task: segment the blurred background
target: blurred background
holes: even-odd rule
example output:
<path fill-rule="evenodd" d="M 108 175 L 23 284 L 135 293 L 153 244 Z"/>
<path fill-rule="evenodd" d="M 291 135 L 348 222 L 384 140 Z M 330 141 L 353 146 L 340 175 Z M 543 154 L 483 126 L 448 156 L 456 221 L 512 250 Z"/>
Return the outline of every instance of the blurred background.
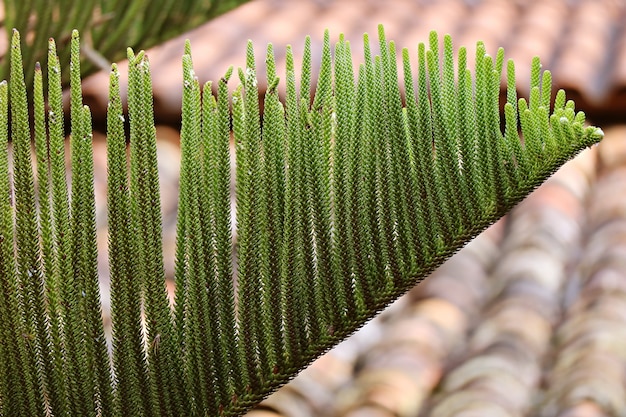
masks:
<path fill-rule="evenodd" d="M 164 245 L 169 279 L 173 274 L 175 224 L 180 153 L 178 132 L 182 94 L 181 56 L 185 39 L 191 40 L 195 70 L 200 82 L 219 79 L 230 65 L 243 66 L 247 39 L 255 41 L 261 93 L 266 85 L 263 61 L 266 44 L 271 41 L 277 56 L 279 77 L 284 71 L 285 46 L 290 43 L 300 58 L 306 34 L 312 37 L 313 63 L 319 62 L 323 32 L 329 28 L 333 44 L 341 32 L 350 40 L 355 60 L 362 56 L 362 34 L 368 31 L 374 40 L 379 22 L 385 25 L 387 37 L 416 57 L 418 42 L 427 42 L 429 30 L 451 34 L 456 47 L 466 45 L 472 58 L 475 42 L 482 39 L 491 55 L 500 47 L 516 62 L 519 96 L 528 96 L 530 61 L 535 54 L 541 57 L 544 69 L 551 69 L 556 88 L 564 88 L 591 124 L 602 127 L 607 136 L 600 145 L 583 152 L 498 223 L 483 233 L 412 291 L 248 414 L 257 417 L 285 416 L 390 417 L 502 417 L 540 416 L 579 417 L 626 416 L 626 0 L 253 0 L 173 40 L 148 50 L 152 66 L 165 230 Z M 103 302 L 108 303 L 106 247 L 106 159 L 104 134 L 94 137 Z M 84 81 L 85 104 L 91 106 L 96 128 L 104 129 L 109 73 L 100 71 Z"/>

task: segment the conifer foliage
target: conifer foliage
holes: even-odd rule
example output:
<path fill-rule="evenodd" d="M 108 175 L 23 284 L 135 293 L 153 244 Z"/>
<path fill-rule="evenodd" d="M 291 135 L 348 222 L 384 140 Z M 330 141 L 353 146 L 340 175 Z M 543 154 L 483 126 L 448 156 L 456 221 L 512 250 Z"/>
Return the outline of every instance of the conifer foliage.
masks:
<path fill-rule="evenodd" d="M 46 45 L 50 37 L 57 39 L 61 47 L 71 43 L 71 37 L 67 35 L 74 29 L 79 30 L 84 39 L 80 49 L 83 51 L 81 71 L 84 76 L 101 69 L 108 69 L 109 63 L 117 61 L 125 57 L 125 47 L 139 45 L 143 48 L 149 48 L 162 43 L 186 32 L 245 3 L 250 0 L 114 0 L 82 0 L 78 3 L 66 0 L 4 0 L 1 5 L 3 10 L 2 28 L 10 40 L 12 27 L 18 29 L 23 37 L 22 42 L 27 46 L 23 51 L 23 60 L 25 67 L 30 69 L 38 61 L 46 64 Z M 70 48 L 59 48 L 60 62 L 64 69 L 69 65 Z M 27 71 L 25 77 L 27 86 L 33 86 L 34 75 L 32 71 Z M 1 66 L 0 71 L 0 80 L 9 77 L 8 66 Z M 62 80 L 64 87 L 69 81 L 69 72 L 64 72 Z"/>
<path fill-rule="evenodd" d="M 184 76 L 182 112 L 180 194 L 177 232 L 175 305 L 171 309 L 166 292 L 150 66 L 146 53 L 128 50 L 129 68 L 128 114 L 123 113 L 117 66 L 111 67 L 108 115 L 108 206 L 113 335 L 111 357 L 104 336 L 98 287 L 90 113 L 81 98 L 78 32 L 73 32 L 71 44 L 71 186 L 66 182 L 61 77 L 54 41 L 49 41 L 48 88 L 43 87 L 41 66 L 35 66 L 32 137 L 18 31 L 14 32 L 11 47 L 11 82 L 0 82 L 0 410 L 2 415 L 137 416 L 240 415 L 419 281 L 474 236 L 503 215 L 574 154 L 602 139 L 602 130 L 584 126 L 584 116 L 560 90 L 552 104 L 550 72 L 541 73 L 539 59 L 533 61 L 529 99 L 517 98 L 513 62 L 506 64 L 507 92 L 503 127 L 500 123 L 499 93 L 504 61 L 502 48 L 493 59 L 478 42 L 474 68 L 468 68 L 466 49 L 460 48 L 455 62 L 451 38 L 432 33 L 427 46 L 419 44 L 415 63 L 409 50 L 401 50 L 406 101 L 400 95 L 396 45 L 379 29 L 380 56 L 373 56 L 366 36 L 363 62 L 354 74 L 350 45 L 342 36 L 332 49 L 329 34 L 325 33 L 320 72 L 311 102 L 311 40 L 306 41 L 299 86 L 291 48 L 287 50 L 286 99 L 280 101 L 272 45 L 266 53 L 268 85 L 261 116 L 253 46 L 248 44 L 246 68 L 238 70 L 239 85 L 231 96 L 232 67 L 218 82 L 217 97 L 212 94 L 210 82 L 201 87 L 194 74 L 190 44 L 186 46 L 181 64 Z M 235 143 L 236 225 L 231 224 L 230 157 L 231 127 Z M 35 145 L 36 170 L 31 165 L 31 140 Z"/>

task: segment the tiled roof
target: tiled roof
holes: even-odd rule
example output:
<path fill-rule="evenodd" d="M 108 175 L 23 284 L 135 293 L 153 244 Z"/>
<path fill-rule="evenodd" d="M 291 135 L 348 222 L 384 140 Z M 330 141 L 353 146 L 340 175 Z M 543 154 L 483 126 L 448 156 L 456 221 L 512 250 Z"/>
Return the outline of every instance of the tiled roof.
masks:
<path fill-rule="evenodd" d="M 517 64 L 518 82 L 522 94 L 527 91 L 531 56 L 540 55 L 545 68 L 552 70 L 556 86 L 565 88 L 580 108 L 596 119 L 624 119 L 626 114 L 626 2 L 619 0 L 394 0 L 386 1 L 363 0 L 255 0 L 181 37 L 149 51 L 154 75 L 155 101 L 158 114 L 162 120 L 178 121 L 182 91 L 180 58 L 185 38 L 191 39 L 196 72 L 201 82 L 219 79 L 230 65 L 243 66 L 247 39 L 255 41 L 258 62 L 262 62 L 266 43 L 272 42 L 276 50 L 279 66 L 284 65 L 284 53 L 286 44 L 293 44 L 297 57 L 301 53 L 304 36 L 308 34 L 312 37 L 314 63 L 321 50 L 320 44 L 324 29 L 329 28 L 333 40 L 342 32 L 352 43 L 354 54 L 360 57 L 362 33 L 367 32 L 375 36 L 377 23 L 385 24 L 388 39 L 394 39 L 399 46 L 409 48 L 415 56 L 417 43 L 427 41 L 430 30 L 451 34 L 456 45 L 466 45 L 471 52 L 477 40 L 483 40 L 491 54 L 501 45 L 505 48 L 507 57 L 514 59 Z M 85 85 L 87 103 L 93 105 L 95 114 L 106 105 L 107 75 L 102 73 L 91 78 Z M 263 65 L 260 65 L 260 86 L 264 87 Z"/>

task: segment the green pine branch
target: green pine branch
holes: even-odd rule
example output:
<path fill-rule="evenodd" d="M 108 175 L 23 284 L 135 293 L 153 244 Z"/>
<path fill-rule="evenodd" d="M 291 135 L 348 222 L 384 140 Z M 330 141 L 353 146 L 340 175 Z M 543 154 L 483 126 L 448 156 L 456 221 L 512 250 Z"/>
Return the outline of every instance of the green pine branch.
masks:
<path fill-rule="evenodd" d="M 560 90 L 552 104 L 551 75 L 533 59 L 529 97 L 517 99 L 514 62 L 506 64 L 507 93 L 502 127 L 498 94 L 505 67 L 503 49 L 492 59 L 479 41 L 473 71 L 467 67 L 467 50 L 460 47 L 455 61 L 451 37 L 432 33 L 427 44 L 418 45 L 416 64 L 406 48 L 401 51 L 403 75 L 398 73 L 396 47 L 379 27 L 380 56 L 372 56 L 368 35 L 364 37 L 364 58 L 355 74 L 349 42 L 341 35 L 334 47 L 325 33 L 318 84 L 311 86 L 311 39 L 306 40 L 298 91 L 292 49 L 287 49 L 286 98 L 280 101 L 273 46 L 266 49 L 268 87 L 261 115 L 253 46 L 248 44 L 246 68 L 239 70 L 240 84 L 231 95 L 228 85 L 232 68 L 218 82 L 217 98 L 208 83 L 201 88 L 194 72 L 190 44 L 184 47 L 180 193 L 177 229 L 174 307 L 170 306 L 165 285 L 160 201 L 150 67 L 146 53 L 129 50 L 129 113 L 122 108 L 117 66 L 111 68 L 107 125 L 109 250 L 113 329 L 111 358 L 105 341 L 98 287 L 91 115 L 81 96 L 78 31 L 71 34 L 70 104 L 71 186 L 66 181 L 61 85 L 63 77 L 54 41 L 49 41 L 47 87 L 39 64 L 35 66 L 33 100 L 34 129 L 31 136 L 28 101 L 18 31 L 12 35 L 11 81 L 0 83 L 0 400 L 1 415 L 148 416 L 241 415 L 413 286 L 473 237 L 501 217 L 567 160 L 602 139 L 602 130 L 586 125 L 584 116 Z M 230 134 L 235 142 L 236 225 L 231 224 Z M 398 79 L 404 77 L 406 100 L 402 99 Z M 31 164 L 31 140 L 35 147 L 36 168 Z"/>
<path fill-rule="evenodd" d="M 86 76 L 98 70 L 107 69 L 111 62 L 116 62 L 126 57 L 124 52 L 126 47 L 147 49 L 180 35 L 245 3 L 250 0 L 212 0 L 206 1 L 184 0 L 160 0 L 156 1 L 134 0 L 83 0 L 80 4 L 65 0 L 36 0 L 32 1 L 4 0 L 1 5 L 4 9 L 4 19 L 3 26 L 9 40 L 12 35 L 12 29 L 16 29 L 23 34 L 25 46 L 23 60 L 26 68 L 33 68 L 36 62 L 47 63 L 46 48 L 49 39 L 54 38 L 59 42 L 60 61 L 65 67 L 69 62 L 69 49 L 63 48 L 72 41 L 67 34 L 76 29 L 82 34 L 84 39 L 81 47 L 84 53 L 81 67 L 82 75 Z M 9 78 L 9 70 L 3 66 L 0 70 L 0 79 Z M 26 73 L 26 85 L 31 86 L 33 82 L 33 73 Z M 63 86 L 69 84 L 69 74 L 64 73 Z"/>

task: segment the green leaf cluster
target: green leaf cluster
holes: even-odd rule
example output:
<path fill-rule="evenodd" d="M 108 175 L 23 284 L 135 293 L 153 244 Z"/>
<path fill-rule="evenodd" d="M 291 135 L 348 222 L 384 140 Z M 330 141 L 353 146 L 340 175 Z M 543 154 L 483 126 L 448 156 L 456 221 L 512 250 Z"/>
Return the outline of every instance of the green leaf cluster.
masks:
<path fill-rule="evenodd" d="M 601 140 L 602 130 L 584 126 L 584 116 L 560 90 L 552 104 L 550 72 L 541 73 L 539 59 L 533 60 L 530 99 L 516 98 L 514 64 L 509 60 L 506 70 L 508 86 L 502 126 L 498 96 L 504 63 L 503 49 L 492 59 L 479 41 L 473 71 L 467 66 L 467 50 L 461 47 L 455 60 L 449 35 L 440 43 L 436 33 L 417 48 L 417 77 L 407 48 L 401 51 L 406 99 L 400 94 L 397 50 L 379 27 L 379 55 L 374 57 L 366 34 L 363 61 L 354 72 L 350 43 L 341 36 L 333 48 L 326 32 L 317 84 L 312 86 L 311 42 L 307 37 L 298 84 L 292 49 L 287 50 L 285 101 L 280 100 L 272 45 L 265 56 L 269 84 L 261 114 L 253 46 L 248 44 L 246 67 L 238 70 L 239 85 L 231 95 L 232 67 L 218 82 L 217 97 L 195 77 L 189 43 L 182 58 L 183 84 L 180 191 L 176 249 L 176 290 L 173 309 L 166 293 L 150 65 L 147 54 L 128 49 L 129 69 L 128 114 L 123 112 L 117 66 L 112 65 L 107 124 L 109 251 L 113 329 L 111 358 L 105 340 L 98 289 L 91 116 L 81 97 L 78 32 L 72 33 L 70 77 L 71 187 L 66 183 L 61 74 L 54 41 L 50 41 L 46 111 L 41 67 L 35 67 L 32 136 L 18 32 L 14 32 L 11 47 L 11 83 L 0 83 L 0 386 L 0 410 L 2 415 L 148 416 L 237 415 L 245 411 L 426 276 L 476 234 L 503 215 L 575 153 Z M 231 224 L 230 140 L 235 143 L 235 224 Z M 36 169 L 31 168 L 31 145 L 34 140 Z M 14 167 L 9 170 L 9 147 Z"/>
<path fill-rule="evenodd" d="M 84 38 L 81 47 L 84 57 L 81 68 L 83 76 L 101 69 L 107 70 L 110 62 L 115 62 L 125 58 L 124 51 L 127 46 L 147 48 L 160 44 L 192 29 L 245 3 L 250 0 L 149 0 L 83 0 L 79 2 L 72 0 L 6 0 L 1 3 L 4 10 L 3 25 L 9 40 L 12 35 L 12 27 L 24 34 L 23 42 L 29 47 L 24 50 L 23 61 L 26 68 L 32 68 L 36 62 L 46 63 L 46 45 L 50 37 L 57 39 L 61 47 L 69 44 L 72 39 L 66 35 L 76 28 Z M 60 62 L 65 66 L 69 61 L 69 48 L 59 48 Z M 25 73 L 27 86 L 33 86 L 33 72 Z M 0 68 L 0 80 L 9 77 L 8 68 Z M 66 73 L 63 79 L 64 86 L 70 81 Z"/>

